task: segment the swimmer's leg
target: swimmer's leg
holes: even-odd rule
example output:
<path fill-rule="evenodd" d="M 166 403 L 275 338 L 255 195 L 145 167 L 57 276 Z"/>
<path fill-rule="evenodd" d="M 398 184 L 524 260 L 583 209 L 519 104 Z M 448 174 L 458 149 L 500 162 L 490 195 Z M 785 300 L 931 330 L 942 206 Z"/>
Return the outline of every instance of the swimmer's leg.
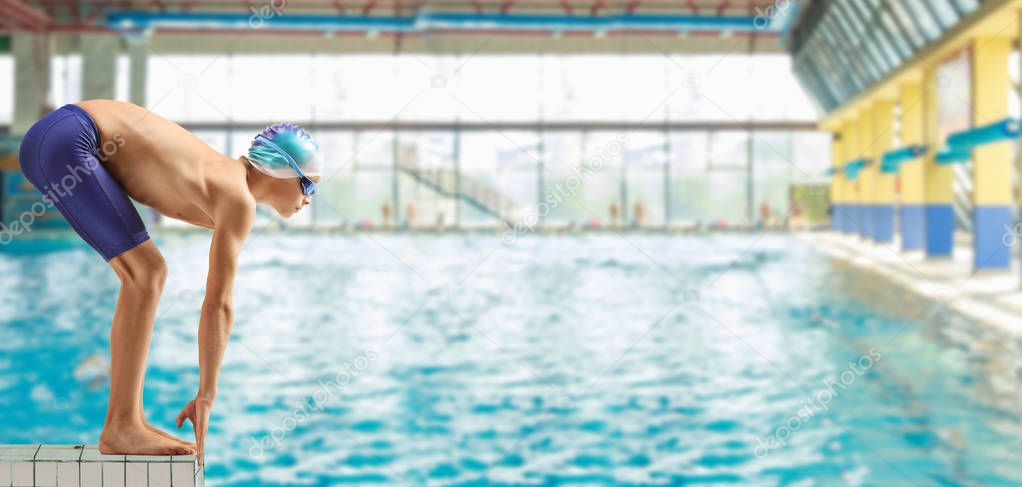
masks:
<path fill-rule="evenodd" d="M 161 254 L 151 239 L 109 260 L 121 283 L 110 334 L 110 395 L 106 420 L 99 442 L 101 453 L 112 454 L 182 455 L 193 453 L 194 449 L 147 429 L 142 419 L 141 396 L 147 358 L 157 307 L 166 277 L 166 265 Z"/>

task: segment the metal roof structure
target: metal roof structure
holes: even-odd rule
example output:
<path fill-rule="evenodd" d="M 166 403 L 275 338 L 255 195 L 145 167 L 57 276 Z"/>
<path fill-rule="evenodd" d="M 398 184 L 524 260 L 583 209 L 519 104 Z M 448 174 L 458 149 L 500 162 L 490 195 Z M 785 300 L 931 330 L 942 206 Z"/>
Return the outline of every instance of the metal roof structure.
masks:
<path fill-rule="evenodd" d="M 791 31 L 787 46 L 793 57 L 793 65 L 796 75 L 807 90 L 825 112 L 831 111 L 883 79 L 987 2 L 979 0 L 856 0 L 852 1 L 816 0 L 808 3 Z"/>
<path fill-rule="evenodd" d="M 439 36 L 487 36 L 541 38 L 546 44 L 573 43 L 575 51 L 585 51 L 585 44 L 578 41 L 590 39 L 597 52 L 602 39 L 633 38 L 649 44 L 663 45 L 660 50 L 677 51 L 676 46 L 693 45 L 693 51 L 781 51 L 780 42 L 799 5 L 787 0 L 531 0 L 114 0 L 0 0 L 0 32 L 31 30 L 55 33 L 118 32 L 177 35 L 188 34 L 246 34 L 258 37 L 287 35 L 364 37 L 397 36 L 408 38 Z M 522 50 L 534 52 L 534 43 Z"/>

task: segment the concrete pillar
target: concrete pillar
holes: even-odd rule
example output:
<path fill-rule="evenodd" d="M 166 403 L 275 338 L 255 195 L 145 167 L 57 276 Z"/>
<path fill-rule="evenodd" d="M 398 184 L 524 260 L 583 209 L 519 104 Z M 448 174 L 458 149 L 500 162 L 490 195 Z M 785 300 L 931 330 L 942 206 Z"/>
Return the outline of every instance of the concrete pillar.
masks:
<path fill-rule="evenodd" d="M 900 230 L 902 251 L 923 250 L 925 239 L 924 225 L 923 168 L 923 157 L 902 163 L 899 168 L 900 186 Z M 904 147 L 923 143 L 924 103 L 922 99 L 922 85 L 918 82 L 909 82 L 901 87 L 900 92 L 901 126 L 900 143 Z M 937 150 L 933 147 L 928 147 L 929 151 Z"/>
<path fill-rule="evenodd" d="M 1013 140 L 978 146 L 973 153 L 974 210 L 973 223 L 974 269 L 1009 269 L 1011 261 L 1011 252 L 1003 237 L 1012 224 Z M 1012 40 L 1008 38 L 973 39 L 972 88 L 972 120 L 975 127 L 991 124 L 1008 117 L 1009 95 L 1012 89 L 1008 63 L 1012 50 Z"/>
<path fill-rule="evenodd" d="M 893 148 L 894 100 L 880 99 L 874 103 L 872 117 L 872 128 L 871 147 L 869 155 L 873 162 L 869 169 L 872 173 L 873 187 L 870 202 L 870 216 L 871 232 L 874 240 L 879 243 L 892 243 L 894 235 L 895 193 L 895 175 L 891 173 L 886 173 L 881 170 L 881 161 L 883 154 Z"/>
<path fill-rule="evenodd" d="M 14 107 L 11 134 L 24 134 L 38 120 L 50 111 L 52 103 L 50 91 L 50 72 L 52 53 L 51 43 L 48 35 L 29 33 L 16 33 L 11 36 L 11 49 L 14 60 L 14 92 Z"/>
<path fill-rule="evenodd" d="M 146 88 L 148 68 L 148 47 L 142 37 L 136 38 L 129 38 L 126 42 L 129 59 L 130 78 L 129 91 L 129 101 L 140 106 L 146 106 Z"/>
<path fill-rule="evenodd" d="M 834 173 L 831 177 L 830 183 L 831 213 L 831 228 L 840 232 L 843 228 L 843 219 L 846 209 L 844 205 L 844 178 L 842 173 L 840 172 L 842 163 L 842 153 L 840 131 L 838 130 L 832 135 L 831 156 L 831 163 Z"/>
<path fill-rule="evenodd" d="M 844 182 L 843 197 L 845 201 L 845 212 L 843 220 L 843 232 L 847 234 L 857 234 L 862 225 L 860 211 L 860 201 L 858 187 L 859 179 L 852 180 L 845 172 L 843 178 Z M 853 117 L 843 123 L 841 135 L 842 143 L 842 166 L 858 158 L 858 131 Z"/>
<path fill-rule="evenodd" d="M 860 220 L 859 235 L 868 240 L 873 240 L 875 235 L 873 216 L 873 196 L 878 165 L 875 160 L 874 147 L 874 106 L 871 102 L 862 109 L 857 125 L 859 146 L 857 159 L 864 159 L 872 164 L 862 169 L 859 174 L 858 180 L 860 212 Z"/>
<path fill-rule="evenodd" d="M 83 100 L 96 99 L 113 99 L 115 95 L 116 62 L 119 46 L 119 38 L 117 34 L 105 33 L 89 33 L 80 35 L 82 61 L 81 94 Z"/>
<path fill-rule="evenodd" d="M 945 141 L 941 139 L 938 131 L 936 69 L 931 65 L 925 65 L 923 75 L 924 131 L 923 136 L 924 142 L 930 149 L 924 157 L 923 171 L 924 187 L 924 204 L 925 252 L 927 258 L 946 258 L 952 255 L 955 224 L 953 205 L 952 167 L 936 164 L 936 154 L 939 148 L 943 146 Z"/>

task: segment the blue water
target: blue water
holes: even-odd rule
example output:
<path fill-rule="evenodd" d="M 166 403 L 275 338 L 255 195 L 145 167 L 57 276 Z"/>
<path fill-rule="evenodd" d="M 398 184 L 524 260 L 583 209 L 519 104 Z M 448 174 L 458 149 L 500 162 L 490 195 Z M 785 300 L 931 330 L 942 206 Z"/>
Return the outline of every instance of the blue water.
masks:
<path fill-rule="evenodd" d="M 824 257 L 793 237 L 767 235 L 522 237 L 508 247 L 495 235 L 404 236 L 396 235 L 333 236 L 257 234 L 245 248 L 235 292 L 236 322 L 224 365 L 207 444 L 209 485 L 330 485 L 341 484 L 442 485 L 856 485 L 889 486 L 1019 485 L 1022 481 L 1022 426 L 1019 415 L 1020 342 L 996 329 L 971 322 L 941 304 L 920 299 Z M 99 258 L 70 238 L 20 240 L 0 251 L 0 443 L 95 443 L 104 417 L 108 386 L 93 364 L 107 354 L 109 321 L 116 297 L 116 280 Z M 157 239 L 171 268 L 152 343 L 145 395 L 146 414 L 156 426 L 172 429 L 175 415 L 197 389 L 196 332 L 209 237 L 168 235 Z"/>

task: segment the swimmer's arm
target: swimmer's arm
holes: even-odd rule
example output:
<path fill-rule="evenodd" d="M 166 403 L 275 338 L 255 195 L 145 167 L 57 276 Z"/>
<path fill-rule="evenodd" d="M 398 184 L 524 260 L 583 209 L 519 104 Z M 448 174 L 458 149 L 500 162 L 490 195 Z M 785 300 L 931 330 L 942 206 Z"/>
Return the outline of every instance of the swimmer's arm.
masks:
<path fill-rule="evenodd" d="M 199 396 L 212 400 L 216 393 L 218 375 L 231 330 L 233 318 L 232 290 L 240 251 L 250 231 L 255 216 L 255 202 L 249 198 L 238 197 L 238 201 L 222 203 L 214 212 L 216 226 L 214 230 L 209 257 L 209 268 L 206 286 L 206 293 L 201 312 L 198 336 L 199 346 L 199 365 L 200 371 Z"/>
<path fill-rule="evenodd" d="M 180 429 L 186 419 L 192 422 L 196 437 L 197 459 L 200 465 L 204 465 L 204 441 L 207 431 L 210 412 L 215 396 L 219 371 L 230 334 L 233 317 L 232 302 L 232 291 L 239 253 L 251 228 L 255 212 L 255 200 L 239 197 L 236 202 L 221 202 L 214 211 L 216 225 L 210 250 L 206 295 L 202 307 L 198 334 L 200 379 L 199 390 L 195 398 L 186 405 L 177 418 L 177 425 Z"/>

